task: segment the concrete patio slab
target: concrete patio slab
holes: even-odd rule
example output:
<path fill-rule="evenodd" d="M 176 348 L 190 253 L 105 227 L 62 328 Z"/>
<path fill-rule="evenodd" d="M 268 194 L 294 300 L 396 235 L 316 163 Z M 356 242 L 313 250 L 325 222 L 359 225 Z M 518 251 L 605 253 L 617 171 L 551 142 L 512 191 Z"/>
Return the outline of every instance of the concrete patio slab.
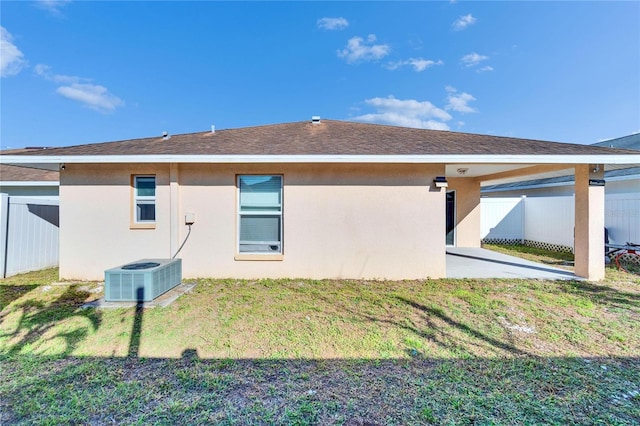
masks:
<path fill-rule="evenodd" d="M 145 308 L 166 307 L 170 305 L 182 295 L 191 291 L 196 285 L 195 283 L 182 283 L 152 301 L 139 303 L 140 302 L 121 302 L 105 301 L 104 297 L 94 301 L 85 304 L 80 307 L 84 308 L 110 309 L 121 308 L 125 308 L 138 307 Z"/>
<path fill-rule="evenodd" d="M 583 280 L 570 271 L 538 263 L 480 248 L 467 248 L 449 247 L 446 251 L 446 269 L 448 278 L 505 278 L 528 279 L 564 280 Z"/>

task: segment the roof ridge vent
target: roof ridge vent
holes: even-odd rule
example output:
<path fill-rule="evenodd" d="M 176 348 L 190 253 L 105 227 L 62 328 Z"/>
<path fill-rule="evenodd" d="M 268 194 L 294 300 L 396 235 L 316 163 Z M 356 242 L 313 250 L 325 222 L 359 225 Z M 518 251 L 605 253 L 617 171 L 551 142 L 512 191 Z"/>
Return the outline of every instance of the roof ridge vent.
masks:
<path fill-rule="evenodd" d="M 312 124 L 319 124 L 321 119 L 320 116 L 312 116 Z"/>
<path fill-rule="evenodd" d="M 171 139 L 170 138 L 170 136 L 167 131 L 164 131 L 162 135 L 162 139 L 165 140 Z"/>

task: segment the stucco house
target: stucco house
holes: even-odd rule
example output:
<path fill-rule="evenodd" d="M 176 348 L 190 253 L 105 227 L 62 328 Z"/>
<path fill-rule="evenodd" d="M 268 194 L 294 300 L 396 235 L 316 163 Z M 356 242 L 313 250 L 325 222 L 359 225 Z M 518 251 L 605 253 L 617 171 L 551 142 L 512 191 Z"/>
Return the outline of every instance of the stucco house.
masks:
<path fill-rule="evenodd" d="M 486 181 L 501 182 L 527 175 L 538 175 L 567 169 L 574 170 L 576 194 L 576 274 L 596 281 L 604 276 L 603 247 L 604 196 L 603 173 L 605 164 L 640 163 L 639 152 L 619 149 L 318 119 L 307 121 L 47 149 L 42 152 L 3 156 L 2 162 L 56 165 L 60 167 L 60 274 L 62 278 L 101 279 L 106 268 L 143 258 L 167 258 L 174 255 L 188 234 L 189 238 L 181 251 L 184 277 L 226 277 L 247 278 L 270 277 L 409 279 L 446 276 L 445 253 L 447 245 L 477 248 L 480 244 L 480 184 Z"/>

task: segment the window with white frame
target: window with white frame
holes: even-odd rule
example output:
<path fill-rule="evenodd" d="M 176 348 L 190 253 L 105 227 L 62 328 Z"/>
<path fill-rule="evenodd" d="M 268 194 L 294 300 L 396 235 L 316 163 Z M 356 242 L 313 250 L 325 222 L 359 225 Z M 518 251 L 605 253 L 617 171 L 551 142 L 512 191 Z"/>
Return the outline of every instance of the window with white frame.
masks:
<path fill-rule="evenodd" d="M 134 186 L 134 219 L 135 223 L 154 223 L 156 219 L 156 176 L 143 175 L 145 176 L 134 176 L 133 180 Z"/>
<path fill-rule="evenodd" d="M 239 211 L 238 248 L 239 253 L 254 253 L 258 254 L 273 253 L 282 253 L 282 175 L 242 175 L 238 177 L 239 198 Z"/>

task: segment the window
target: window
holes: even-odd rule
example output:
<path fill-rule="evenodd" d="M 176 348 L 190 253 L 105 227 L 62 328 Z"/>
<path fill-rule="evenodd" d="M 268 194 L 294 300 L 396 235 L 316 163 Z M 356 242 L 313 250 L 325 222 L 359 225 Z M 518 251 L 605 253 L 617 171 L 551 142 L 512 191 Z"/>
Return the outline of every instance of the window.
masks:
<path fill-rule="evenodd" d="M 154 223 L 156 219 L 156 180 L 155 176 L 134 176 L 133 180 L 134 186 L 134 222 L 138 224 L 143 223 Z"/>
<path fill-rule="evenodd" d="M 246 253 L 265 254 L 269 253 L 282 254 L 282 176 L 276 175 L 243 175 L 238 177 L 239 199 L 239 253 Z"/>

